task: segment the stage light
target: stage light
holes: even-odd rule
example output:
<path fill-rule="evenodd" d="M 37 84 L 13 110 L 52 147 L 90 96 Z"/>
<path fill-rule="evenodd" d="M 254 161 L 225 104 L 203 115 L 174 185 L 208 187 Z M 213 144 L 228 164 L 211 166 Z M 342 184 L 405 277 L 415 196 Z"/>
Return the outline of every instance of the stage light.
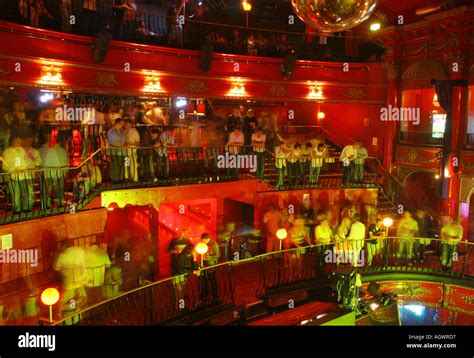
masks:
<path fill-rule="evenodd" d="M 53 317 L 52 306 L 58 302 L 60 295 L 59 296 L 59 291 L 55 288 L 47 288 L 41 293 L 41 297 L 40 298 L 43 304 L 49 306 L 50 323 L 51 322 L 53 321 Z"/>
<path fill-rule="evenodd" d="M 46 93 L 40 96 L 40 102 L 45 103 L 53 99 L 54 97 L 52 93 Z"/>
<path fill-rule="evenodd" d="M 376 31 L 380 30 L 381 26 L 381 24 L 379 23 L 374 23 L 370 25 L 370 30 L 375 32 Z"/>
<path fill-rule="evenodd" d="M 387 217 L 383 219 L 383 226 L 387 228 L 387 229 L 393 225 L 393 219 L 389 217 Z"/>

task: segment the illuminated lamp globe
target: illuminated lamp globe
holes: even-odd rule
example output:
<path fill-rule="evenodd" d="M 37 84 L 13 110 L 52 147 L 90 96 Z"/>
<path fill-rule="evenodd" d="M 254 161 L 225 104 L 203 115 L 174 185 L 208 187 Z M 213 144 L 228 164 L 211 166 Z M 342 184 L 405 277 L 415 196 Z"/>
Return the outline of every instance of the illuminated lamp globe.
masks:
<path fill-rule="evenodd" d="M 203 255 L 207 253 L 209 248 L 208 249 L 208 245 L 203 242 L 201 242 L 197 244 L 195 248 L 196 252 L 200 255 Z"/>
<path fill-rule="evenodd" d="M 252 6 L 249 2 L 245 1 L 243 1 L 242 4 L 242 6 L 245 12 L 247 12 L 251 11 L 252 7 Z"/>
<path fill-rule="evenodd" d="M 325 113 L 323 112 L 318 112 L 317 117 L 319 119 L 324 119 L 325 117 Z"/>
<path fill-rule="evenodd" d="M 41 299 L 42 303 L 48 306 L 51 306 L 57 303 L 59 299 L 59 291 L 55 288 L 46 288 L 41 294 Z"/>
<path fill-rule="evenodd" d="M 277 230 L 276 235 L 279 240 L 282 240 L 286 239 L 287 235 L 287 230 L 283 228 Z"/>
<path fill-rule="evenodd" d="M 346 1 L 324 0 L 291 0 L 292 6 L 297 16 L 310 27 L 324 33 L 330 33 L 346 31 L 361 24 L 369 18 L 376 8 L 379 0 L 356 0 Z"/>
<path fill-rule="evenodd" d="M 393 219 L 389 217 L 387 217 L 383 219 L 383 226 L 387 228 L 392 226 L 393 224 Z"/>

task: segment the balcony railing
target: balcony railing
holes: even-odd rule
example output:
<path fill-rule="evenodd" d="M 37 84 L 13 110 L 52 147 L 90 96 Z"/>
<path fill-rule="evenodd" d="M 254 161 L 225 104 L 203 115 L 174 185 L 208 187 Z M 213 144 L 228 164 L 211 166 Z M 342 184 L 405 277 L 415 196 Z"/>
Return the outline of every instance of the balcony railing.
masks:
<path fill-rule="evenodd" d="M 99 32 L 109 31 L 113 40 L 124 41 L 145 44 L 200 50 L 206 43 L 210 44 L 215 52 L 244 55 L 282 58 L 291 49 L 295 49 L 298 59 L 330 61 L 355 61 L 359 62 L 380 61 L 383 53 L 382 48 L 369 38 L 348 38 L 342 33 L 321 38 L 300 32 L 279 31 L 245 27 L 199 20 L 182 13 L 166 16 L 164 7 L 157 7 L 151 13 L 133 9 L 125 9 L 98 2 L 94 9 L 88 10 L 76 5 L 74 1 L 52 2 L 46 6 L 41 2 L 24 1 L 19 3 L 11 1 L 1 12 L 0 19 L 39 28 L 94 37 Z M 177 17 L 184 15 L 184 23 Z M 74 23 L 70 20 L 74 15 Z M 105 30 L 106 25 L 110 26 Z"/>
<path fill-rule="evenodd" d="M 444 133 L 440 132 L 424 131 L 399 131 L 399 138 L 398 142 L 401 144 L 424 145 L 427 146 L 443 146 L 443 139 Z"/>
<path fill-rule="evenodd" d="M 387 237 L 378 239 L 373 243 L 354 240 L 281 251 L 262 255 L 239 261 L 232 261 L 201 269 L 194 274 L 171 277 L 136 289 L 82 310 L 78 309 L 71 315 L 56 319 L 53 325 L 156 325 L 171 324 L 179 320 L 183 324 L 183 319 L 190 318 L 209 307 L 228 308 L 238 312 L 241 307 L 267 295 L 272 288 L 287 287 L 291 292 L 291 285 L 325 278 L 340 265 L 345 264 L 356 267 L 357 271 L 362 274 L 379 273 L 408 273 L 428 275 L 437 275 L 463 280 L 472 279 L 474 274 L 474 247 L 472 243 L 463 242 L 449 249 L 441 240 L 418 238 L 407 238 Z M 346 263 L 348 257 L 359 258 L 350 264 Z M 451 263 L 448 259 L 448 252 L 454 255 Z M 205 323 L 210 324 L 211 316 Z"/>

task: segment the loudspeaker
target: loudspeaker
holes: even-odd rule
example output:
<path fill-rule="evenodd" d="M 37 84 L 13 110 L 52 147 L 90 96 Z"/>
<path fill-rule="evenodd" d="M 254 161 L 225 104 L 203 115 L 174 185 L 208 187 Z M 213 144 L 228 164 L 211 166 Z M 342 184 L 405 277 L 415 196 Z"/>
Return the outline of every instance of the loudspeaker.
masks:
<path fill-rule="evenodd" d="M 296 53 L 294 49 L 291 49 L 283 59 L 282 68 L 281 74 L 284 79 L 286 79 L 290 78 L 293 73 L 296 63 L 297 58 Z"/>
<path fill-rule="evenodd" d="M 206 72 L 210 71 L 211 67 L 213 51 L 213 46 L 211 42 L 207 40 L 203 46 L 200 56 L 199 64 L 199 68 L 202 72 Z"/>
<path fill-rule="evenodd" d="M 93 61 L 96 63 L 100 63 L 104 62 L 107 56 L 109 49 L 112 36 L 111 27 L 106 25 L 102 31 L 98 33 L 98 35 L 94 42 Z"/>

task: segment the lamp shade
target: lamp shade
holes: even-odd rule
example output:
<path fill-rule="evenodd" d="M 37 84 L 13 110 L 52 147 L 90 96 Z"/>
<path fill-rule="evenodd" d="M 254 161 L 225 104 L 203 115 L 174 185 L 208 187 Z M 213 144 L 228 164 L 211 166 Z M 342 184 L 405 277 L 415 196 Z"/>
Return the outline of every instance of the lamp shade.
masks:
<path fill-rule="evenodd" d="M 208 245 L 203 242 L 201 242 L 197 244 L 195 248 L 196 252 L 200 255 L 203 255 L 207 253 L 208 251 Z"/>
<path fill-rule="evenodd" d="M 277 230 L 276 235 L 279 240 L 282 240 L 286 239 L 287 235 L 287 230 L 283 228 Z"/>
<path fill-rule="evenodd" d="M 43 291 L 41 295 L 41 302 L 48 306 L 51 306 L 57 303 L 59 299 L 59 291 L 55 288 L 48 288 Z"/>

